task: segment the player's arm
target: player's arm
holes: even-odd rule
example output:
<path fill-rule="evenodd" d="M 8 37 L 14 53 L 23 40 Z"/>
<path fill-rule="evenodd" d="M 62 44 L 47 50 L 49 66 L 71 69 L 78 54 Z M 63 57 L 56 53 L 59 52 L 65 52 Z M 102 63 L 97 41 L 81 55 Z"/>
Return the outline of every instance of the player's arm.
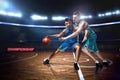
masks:
<path fill-rule="evenodd" d="M 83 44 L 87 39 L 89 34 L 89 30 L 86 29 L 85 32 L 82 42 Z"/>
<path fill-rule="evenodd" d="M 79 26 L 77 30 L 70 35 L 65 38 L 68 39 L 74 37 L 75 37 L 81 33 L 83 29 L 85 29 L 87 26 L 88 25 L 87 22 L 83 21 L 80 25 L 79 23 Z"/>
<path fill-rule="evenodd" d="M 80 23 L 77 30 L 70 35 L 69 36 L 60 38 L 61 41 L 66 40 L 70 38 L 71 38 L 75 37 L 81 33 L 83 29 L 87 28 L 88 24 L 86 21 L 84 21 Z"/>
<path fill-rule="evenodd" d="M 65 29 L 58 34 L 48 35 L 48 37 L 53 38 L 58 38 L 64 36 L 65 34 L 66 29 Z"/>

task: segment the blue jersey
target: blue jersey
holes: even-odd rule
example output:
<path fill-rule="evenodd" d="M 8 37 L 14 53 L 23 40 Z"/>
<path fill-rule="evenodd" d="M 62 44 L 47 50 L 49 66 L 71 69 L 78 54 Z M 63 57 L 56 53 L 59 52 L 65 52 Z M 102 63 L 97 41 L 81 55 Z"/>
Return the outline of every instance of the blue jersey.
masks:
<path fill-rule="evenodd" d="M 61 51 L 65 51 L 69 48 L 71 47 L 74 52 L 75 45 L 79 45 L 79 43 L 77 41 L 77 37 L 73 37 L 75 38 L 71 38 L 64 41 L 58 49 Z M 66 30 L 65 36 L 68 36 L 74 32 L 74 28 L 73 27 L 70 31 L 67 27 Z"/>
<path fill-rule="evenodd" d="M 65 36 L 69 36 L 70 35 L 74 32 L 74 28 L 70 29 L 70 31 L 67 27 L 66 30 Z M 72 43 L 77 42 L 77 37 L 72 37 L 74 38 L 70 38 L 67 40 L 65 40 L 65 42 Z"/>

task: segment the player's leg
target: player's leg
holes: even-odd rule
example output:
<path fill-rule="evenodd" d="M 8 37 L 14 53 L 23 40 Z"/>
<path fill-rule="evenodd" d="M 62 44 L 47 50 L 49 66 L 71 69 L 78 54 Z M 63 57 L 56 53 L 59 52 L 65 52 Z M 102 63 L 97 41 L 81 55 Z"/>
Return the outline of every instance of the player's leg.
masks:
<path fill-rule="evenodd" d="M 44 59 L 43 64 L 49 64 L 50 60 L 54 57 L 55 57 L 55 55 L 61 52 L 63 52 L 67 50 L 69 46 L 69 44 L 65 42 L 64 41 L 61 45 L 56 51 L 51 54 L 49 58 Z"/>
<path fill-rule="evenodd" d="M 73 53 L 74 55 L 72 56 L 76 57 L 74 59 L 74 68 L 77 70 L 79 70 L 78 61 L 79 61 L 80 53 L 80 45 L 78 44 L 76 44 L 74 45 L 75 53 Z"/>
<path fill-rule="evenodd" d="M 103 64 L 103 66 L 108 67 L 109 64 L 107 60 L 106 59 L 102 59 L 104 58 L 99 54 L 99 51 L 96 55 L 102 60 Z"/>
<path fill-rule="evenodd" d="M 96 67 L 96 71 L 97 71 L 102 68 L 102 64 L 90 53 L 86 47 L 83 47 L 82 50 L 85 54 L 89 56 L 95 63 Z"/>
<path fill-rule="evenodd" d="M 45 58 L 43 62 L 43 64 L 49 64 L 50 60 L 57 54 L 61 52 L 60 50 L 57 50 L 51 54 L 49 58 Z"/>
<path fill-rule="evenodd" d="M 95 59 L 92 54 L 88 51 L 86 47 L 83 47 L 82 49 L 82 53 L 83 52 L 87 55 L 95 62 L 99 61 Z"/>
<path fill-rule="evenodd" d="M 107 60 L 103 59 L 103 58 L 99 53 L 96 41 L 96 39 L 94 39 L 93 41 L 94 45 L 93 43 L 94 48 L 92 49 L 96 52 L 95 53 L 100 60 L 101 58 L 101 60 L 103 64 L 103 66 L 106 66 L 107 68 L 108 64 Z"/>
<path fill-rule="evenodd" d="M 61 52 L 64 52 L 60 50 L 56 50 L 56 51 L 52 53 L 48 59 L 50 60 L 54 57 L 56 57 L 54 56 Z"/>
<path fill-rule="evenodd" d="M 80 45 L 75 45 L 75 48 L 76 52 L 75 50 L 76 55 L 76 59 L 75 62 L 78 62 L 80 57 Z"/>

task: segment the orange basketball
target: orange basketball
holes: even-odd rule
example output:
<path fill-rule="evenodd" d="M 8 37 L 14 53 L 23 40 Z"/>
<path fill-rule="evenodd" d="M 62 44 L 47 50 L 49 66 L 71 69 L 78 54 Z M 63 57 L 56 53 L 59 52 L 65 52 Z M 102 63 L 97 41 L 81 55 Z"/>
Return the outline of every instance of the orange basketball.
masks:
<path fill-rule="evenodd" d="M 43 37 L 42 43 L 45 45 L 49 45 L 51 41 L 49 37 L 45 37 L 44 39 Z"/>

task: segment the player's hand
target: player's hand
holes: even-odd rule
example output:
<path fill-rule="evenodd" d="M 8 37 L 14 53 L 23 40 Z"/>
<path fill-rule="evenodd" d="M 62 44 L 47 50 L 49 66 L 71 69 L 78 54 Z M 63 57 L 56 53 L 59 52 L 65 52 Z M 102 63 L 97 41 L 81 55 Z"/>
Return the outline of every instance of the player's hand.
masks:
<path fill-rule="evenodd" d="M 49 38 L 51 37 L 48 35 L 44 37 Z"/>
<path fill-rule="evenodd" d="M 83 40 L 81 43 L 81 45 L 84 45 L 85 44 L 87 40 Z"/>
<path fill-rule="evenodd" d="M 87 39 L 87 37 L 84 37 L 83 41 L 82 39 L 82 43 L 85 43 Z"/>
<path fill-rule="evenodd" d="M 63 41 L 67 39 L 64 37 L 59 38 L 60 41 Z"/>

